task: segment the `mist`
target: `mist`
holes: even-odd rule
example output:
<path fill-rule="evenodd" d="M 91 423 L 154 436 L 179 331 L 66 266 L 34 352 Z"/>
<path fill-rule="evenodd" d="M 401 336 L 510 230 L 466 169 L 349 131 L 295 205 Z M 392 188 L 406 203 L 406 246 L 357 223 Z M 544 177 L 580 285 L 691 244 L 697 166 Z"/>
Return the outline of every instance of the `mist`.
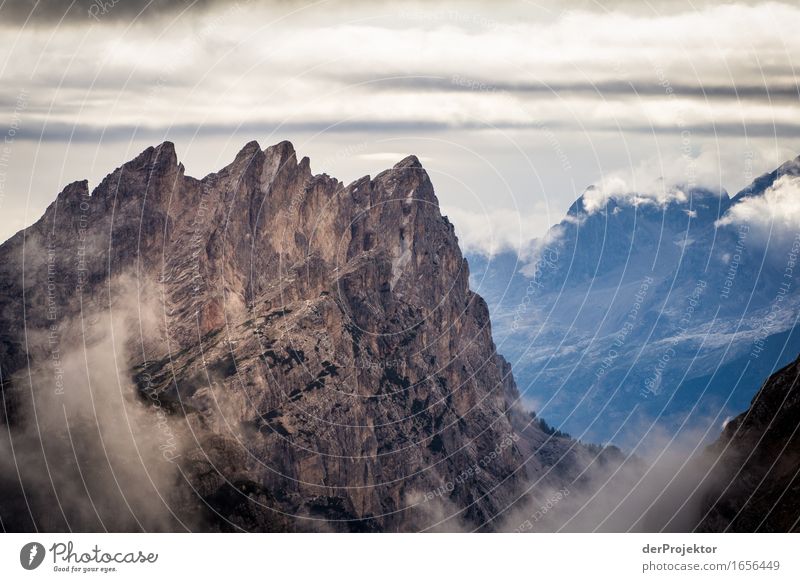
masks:
<path fill-rule="evenodd" d="M 499 529 L 508 532 L 692 532 L 699 524 L 711 493 L 717 489 L 714 456 L 706 448 L 704 434 L 688 433 L 675 436 L 650 435 L 646 449 L 623 453 L 617 449 L 590 448 L 595 454 L 580 452 L 575 465 L 583 467 L 563 487 L 542 487 L 533 482 L 527 492 L 529 498 L 506 514 Z"/>
<path fill-rule="evenodd" d="M 13 410 L 14 420 L 4 427 L 0 439 L 0 517 L 5 530 L 72 531 L 181 531 L 192 527 L 173 510 L 185 501 L 179 464 L 185 446 L 180 424 L 160 407 L 158 400 L 139 393 L 130 373 L 132 363 L 140 361 L 145 337 L 151 342 L 157 337 L 157 310 L 154 300 L 143 297 L 133 279 L 122 277 L 115 283 L 114 304 L 106 310 L 85 311 L 80 317 L 55 323 L 50 329 L 28 329 L 30 365 L 12 379 L 13 390 L 3 390 L 6 411 Z"/>

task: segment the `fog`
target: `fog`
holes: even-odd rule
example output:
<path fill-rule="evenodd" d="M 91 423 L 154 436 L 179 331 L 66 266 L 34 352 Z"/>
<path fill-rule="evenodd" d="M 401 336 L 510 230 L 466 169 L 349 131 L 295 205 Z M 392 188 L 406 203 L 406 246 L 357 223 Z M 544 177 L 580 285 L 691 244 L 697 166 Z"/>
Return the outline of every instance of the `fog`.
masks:
<path fill-rule="evenodd" d="M 132 381 L 130 367 L 138 355 L 141 362 L 142 337 L 156 338 L 157 309 L 153 300 L 141 297 L 131 279 L 123 278 L 116 282 L 115 302 L 110 309 L 65 321 L 52 329 L 28 329 L 28 339 L 31 356 L 29 368 L 13 377 L 13 393 L 19 398 L 14 411 L 15 421 L 3 430 L 0 439 L 0 511 L 5 529 L 52 531 L 149 531 L 182 530 L 191 526 L 175 515 L 173 507 L 181 504 L 180 495 L 185 493 L 178 464 L 184 443 L 178 423 L 161 409 L 157 399 L 142 397 Z"/>

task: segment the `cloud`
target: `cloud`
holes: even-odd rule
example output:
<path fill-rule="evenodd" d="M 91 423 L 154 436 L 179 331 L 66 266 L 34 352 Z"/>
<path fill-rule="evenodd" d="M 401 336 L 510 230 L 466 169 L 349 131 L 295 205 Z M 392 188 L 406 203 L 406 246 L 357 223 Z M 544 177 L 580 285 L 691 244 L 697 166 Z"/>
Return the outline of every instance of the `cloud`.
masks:
<path fill-rule="evenodd" d="M 443 208 L 443 212 L 453 222 L 462 252 L 480 254 L 491 257 L 503 251 L 524 252 L 532 243 L 535 233 L 541 232 L 548 227 L 543 213 L 523 214 L 516 210 L 497 208 L 479 212 L 453 207 Z"/>
<path fill-rule="evenodd" d="M 663 206 L 672 202 L 684 203 L 688 202 L 691 189 L 702 188 L 715 192 L 725 191 L 721 182 L 721 175 L 719 153 L 711 149 L 705 149 L 698 155 L 688 154 L 669 158 L 665 157 L 648 159 L 629 169 L 610 172 L 602 177 L 583 194 L 584 210 L 590 214 L 604 208 L 607 202 L 612 199 L 619 204 L 629 204 L 633 205 L 648 204 Z"/>
<path fill-rule="evenodd" d="M 119 0 L 99 24 L 83 16 L 57 26 L 64 3 L 40 3 L 42 18 L 32 27 L 6 15 L 23 13 L 35 0 L 7 0 L 0 10 L 0 22 L 14 40 L 0 47 L 0 59 L 4 64 L 0 101 L 12 110 L 22 88 L 29 99 L 19 121 L 2 212 L 13 213 L 14 224 L 0 224 L 0 239 L 17 230 L 16 216 L 33 217 L 69 179 L 99 179 L 123 158 L 106 152 L 155 144 L 169 138 L 192 153 L 185 161 L 189 174 L 199 175 L 219 169 L 217 156 L 233 143 L 293 141 L 300 146 L 332 145 L 312 151 L 315 170 L 345 141 L 384 142 L 384 151 L 424 156 L 434 143 L 458 143 L 431 164 L 458 170 L 487 202 L 511 208 L 493 197 L 492 178 L 463 163 L 462 151 L 476 151 L 502 168 L 527 220 L 535 220 L 529 200 L 547 196 L 553 208 L 566 209 L 580 189 L 626 164 L 633 168 L 648 156 L 674 157 L 673 144 L 687 128 L 696 140 L 692 147 L 726 148 L 736 138 L 777 138 L 782 148 L 800 149 L 800 100 L 791 98 L 796 81 L 794 55 L 800 54 L 800 39 L 791 26 L 800 18 L 799 6 L 772 2 L 650 2 L 645 6 L 629 0 L 522 3 L 465 1 L 420 2 L 208 0 L 193 4 L 176 0 L 151 5 L 144 21 L 120 16 L 142 8 L 144 0 Z M 350 156 L 346 179 L 372 171 L 380 160 Z M 551 225 L 540 222 L 524 235 L 541 235 Z M 501 246 L 516 246 L 505 233 L 497 234 Z M 648 195 L 662 187 L 647 176 Z M 623 176 L 628 186 L 646 181 Z M 656 165 L 651 175 L 670 177 Z M 746 181 L 726 180 L 732 190 Z"/>
<path fill-rule="evenodd" d="M 462 93 L 479 90 L 525 95 L 553 95 L 586 94 L 611 98 L 623 96 L 636 97 L 660 97 L 664 95 L 664 87 L 655 82 L 647 83 L 642 80 L 600 79 L 593 82 L 558 81 L 549 83 L 542 79 L 529 81 L 508 82 L 498 79 L 470 79 L 468 83 L 459 82 L 459 77 L 453 78 L 438 76 L 416 76 L 412 77 L 389 78 L 371 86 L 376 90 L 387 91 L 436 91 Z M 774 99 L 797 100 L 800 95 L 800 89 L 796 82 L 781 82 L 775 83 L 714 85 L 710 84 L 691 84 L 683 82 L 670 85 L 676 94 L 690 97 L 737 99 Z M 354 77 L 350 81 L 356 83 L 367 83 L 371 79 Z"/>
<path fill-rule="evenodd" d="M 129 367 L 137 350 L 140 355 L 145 348 L 137 334 L 151 341 L 158 336 L 158 299 L 153 289 L 140 289 L 133 277 L 120 277 L 113 283 L 115 305 L 106 310 L 96 310 L 87 304 L 83 315 L 43 329 L 27 328 L 32 365 L 14 377 L 13 390 L 4 397 L 19 398 L 19 407 L 11 407 L 25 422 L 13 422 L 0 430 L 0 512 L 7 528 L 18 531 L 33 529 L 28 517 L 43 531 L 150 531 L 181 530 L 196 525 L 174 511 L 182 494 L 178 462 L 183 454 L 185 438 L 179 424 L 152 402 L 141 399 L 132 380 Z"/>
<path fill-rule="evenodd" d="M 578 451 L 580 473 L 558 491 L 551 490 L 536 481 L 536 498 L 515 507 L 506 515 L 500 530 L 517 532 L 691 532 L 700 520 L 705 496 L 716 485 L 716 478 L 706 475 L 715 458 L 704 452 L 708 436 L 704 433 L 667 434 L 652 428 L 645 433 L 646 442 L 642 441 L 627 455 L 615 450 Z"/>
<path fill-rule="evenodd" d="M 574 133 L 576 129 L 559 121 L 544 125 L 540 122 L 483 122 L 472 120 L 437 121 L 435 112 L 429 114 L 424 111 L 407 119 L 388 120 L 372 119 L 343 120 L 332 117 L 306 121 L 275 120 L 217 123 L 181 123 L 163 126 L 110 124 L 105 126 L 89 124 L 46 123 L 30 123 L 16 133 L 17 139 L 38 142 L 67 142 L 71 143 L 126 142 L 136 139 L 147 139 L 154 143 L 177 139 L 215 136 L 230 138 L 241 136 L 246 140 L 254 136 L 280 136 L 294 133 L 329 134 L 333 135 L 361 133 L 377 135 L 432 134 L 447 132 L 482 131 L 486 132 L 551 131 Z M 693 134 L 710 138 L 733 137 L 794 139 L 800 132 L 800 124 L 789 123 L 743 125 L 736 124 L 697 125 Z M 679 134 L 678 130 L 668 125 L 664 126 L 630 124 L 625 126 L 602 123 L 585 123 L 583 131 L 617 136 L 621 130 L 634 134 Z"/>
<path fill-rule="evenodd" d="M 780 238 L 788 234 L 794 234 L 800 231 L 800 177 L 787 175 L 780 178 L 760 196 L 745 197 L 732 207 L 716 224 L 720 226 L 739 224 L 747 224 L 755 231 L 761 235 Z"/>
<path fill-rule="evenodd" d="M 542 237 L 532 241 L 528 248 L 523 248 L 520 257 L 525 263 L 520 270 L 523 275 L 534 280 L 539 280 L 545 272 L 557 268 L 559 252 L 563 244 L 565 228 L 559 224 L 550 228 Z M 563 222 L 581 223 L 583 219 L 570 216 L 566 216 Z"/>
<path fill-rule="evenodd" d="M 115 0 L 5 0 L 0 6 L 1 22 L 17 24 L 26 22 L 53 26 L 65 22 L 81 23 L 87 20 L 89 8 L 94 5 L 101 9 L 106 4 L 104 16 L 111 20 L 120 19 L 169 17 L 180 11 L 197 11 L 233 5 L 248 5 L 254 0 Z M 540 0 L 535 4 L 541 18 L 552 19 L 571 12 L 583 12 L 595 14 L 607 14 L 617 10 L 642 17 L 667 16 L 710 9 L 728 4 L 725 0 L 652 0 L 644 4 L 636 0 Z M 457 2 L 440 1 L 435 12 L 438 18 L 466 24 L 485 26 L 529 12 L 528 7 L 511 0 L 462 0 Z M 398 3 L 387 0 L 338 0 L 335 7 L 320 5 L 316 9 L 360 10 L 365 7 L 382 5 L 396 7 Z M 294 10 L 314 4 L 313 0 L 258 0 L 260 4 Z M 421 20 L 427 19 L 430 12 L 424 12 L 431 5 L 421 1 L 406 0 L 402 3 L 407 16 L 417 15 Z M 737 4 L 747 6 L 761 4 L 764 0 L 738 0 Z M 496 14 L 494 18 L 482 15 L 489 12 Z"/>
<path fill-rule="evenodd" d="M 234 4 L 237 0 L 66 0 L 7 0 L 0 5 L 0 21 L 4 24 L 19 24 L 56 25 L 63 23 L 92 25 L 94 22 L 158 18 L 181 11 L 190 10 L 197 11 L 220 5 Z"/>
<path fill-rule="evenodd" d="M 178 128 L 203 129 L 313 124 L 321 132 L 361 127 L 389 133 L 407 131 L 391 124 L 419 127 L 419 131 L 464 130 L 493 126 L 503 129 L 598 131 L 680 132 L 679 122 L 702 133 L 732 132 L 797 134 L 797 86 L 790 55 L 800 53 L 800 41 L 791 26 L 800 16 L 798 7 L 775 3 L 718 5 L 709 2 L 695 10 L 642 15 L 635 11 L 587 11 L 587 3 L 572 4 L 579 10 L 527 11 L 513 3 L 440 3 L 435 10 L 418 3 L 343 3 L 180 1 L 157 2 L 121 0 L 108 12 L 109 25 L 82 30 L 75 26 L 57 27 L 50 36 L 28 27 L 18 29 L 19 41 L 0 47 L 0 60 L 6 63 L 0 101 L 11 103 L 21 85 L 31 90 L 31 102 L 20 134 L 27 139 L 69 139 L 72 127 L 78 136 L 129 135 L 132 127 L 144 132 Z M 116 15 L 143 9 L 176 16 L 127 26 Z M 15 0 L 1 9 L 15 15 L 31 3 Z M 64 3 L 51 2 L 38 9 L 56 18 Z M 765 76 L 764 62 L 777 71 Z M 616 3 L 630 10 L 631 3 Z"/>

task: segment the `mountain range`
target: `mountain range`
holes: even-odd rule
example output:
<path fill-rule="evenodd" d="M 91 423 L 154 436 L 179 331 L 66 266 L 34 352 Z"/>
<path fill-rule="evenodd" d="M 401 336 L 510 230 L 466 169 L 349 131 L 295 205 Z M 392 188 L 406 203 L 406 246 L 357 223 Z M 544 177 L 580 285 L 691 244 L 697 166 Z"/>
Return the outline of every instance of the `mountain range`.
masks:
<path fill-rule="evenodd" d="M 5 531 L 532 531 L 796 529 L 798 508 L 781 495 L 794 485 L 794 406 L 795 363 L 765 384 L 745 414 L 730 421 L 714 446 L 679 458 L 683 472 L 644 458 L 635 450 L 590 443 L 612 441 L 630 398 L 644 399 L 650 415 L 669 396 L 675 407 L 655 419 L 676 422 L 690 401 L 711 413 L 745 408 L 764 377 L 716 375 L 714 365 L 748 357 L 739 329 L 750 342 L 775 290 L 756 268 L 757 248 L 744 245 L 726 303 L 706 300 L 726 283 L 738 230 L 715 226 L 737 200 L 699 190 L 665 208 L 610 203 L 597 213 L 578 202 L 533 262 L 508 256 L 471 267 L 461 254 L 453 225 L 441 213 L 431 180 L 417 158 L 411 155 L 384 172 L 345 184 L 325 174 L 316 174 L 288 141 L 264 149 L 250 141 L 224 169 L 199 179 L 187 176 L 171 142 L 164 142 L 116 169 L 91 191 L 86 180 L 67 185 L 37 222 L 0 245 L 0 388 L 4 405 L 0 446 L 0 524 Z M 716 382 L 707 401 L 671 388 L 676 368 L 707 342 L 698 337 L 702 320 L 714 351 L 691 360 Z M 639 381 L 668 346 L 676 354 L 647 394 Z M 785 335 L 787 357 L 793 335 L 780 311 L 779 328 L 764 345 Z M 663 473 L 688 475 L 674 484 L 680 495 L 664 496 Z M 620 381 L 628 362 L 642 360 L 634 381 Z M 573 439 L 560 427 L 591 420 Z M 769 500 L 774 500 L 775 518 L 756 520 Z M 750 504 L 755 478 L 768 491 Z M 691 321 L 681 323 L 681 312 L 694 301 Z M 500 353 L 509 354 L 524 391 L 518 390 L 511 365 Z M 717 358 L 731 342 L 737 346 L 728 360 Z M 608 397 L 616 382 L 627 400 Z M 506 295 L 526 310 L 504 308 Z M 757 196 L 770 187 L 764 183 L 743 196 Z M 756 463 L 747 455 L 755 446 L 761 452 Z M 737 316 L 748 297 L 747 318 Z"/>
<path fill-rule="evenodd" d="M 472 285 L 489 303 L 498 349 L 510 360 L 523 397 L 562 431 L 596 442 L 611 442 L 633 449 L 652 435 L 682 433 L 704 442 L 714 439 L 725 422 L 748 406 L 756 385 L 794 359 L 800 350 L 800 335 L 796 329 L 800 300 L 797 290 L 799 272 L 795 267 L 800 231 L 787 226 L 782 216 L 769 214 L 792 196 L 800 174 L 800 157 L 759 178 L 735 196 L 695 187 L 666 187 L 659 197 L 639 195 L 602 196 L 592 187 L 574 203 L 562 221 L 525 253 L 505 252 L 490 258 L 471 254 Z"/>

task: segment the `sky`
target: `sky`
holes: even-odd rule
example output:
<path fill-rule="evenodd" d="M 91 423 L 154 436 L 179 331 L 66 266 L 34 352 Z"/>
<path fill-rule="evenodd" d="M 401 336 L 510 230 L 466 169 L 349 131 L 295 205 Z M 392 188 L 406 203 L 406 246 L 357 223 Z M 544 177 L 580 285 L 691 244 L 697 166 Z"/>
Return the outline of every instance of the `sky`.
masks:
<path fill-rule="evenodd" d="M 0 0 L 0 104 L 0 241 L 35 221 L 66 184 L 86 177 L 92 188 L 108 173 L 149 146 L 171 139 L 188 174 L 199 178 L 228 164 L 246 142 L 256 139 L 263 148 L 288 138 L 301 156 L 310 156 L 312 171 L 331 174 L 346 182 L 382 171 L 411 153 L 419 157 L 431 176 L 443 210 L 455 224 L 464 250 L 489 254 L 522 247 L 560 221 L 572 202 L 591 184 L 608 193 L 639 192 L 656 198 L 672 185 L 698 186 L 735 193 L 757 176 L 800 154 L 800 97 L 793 55 L 800 55 L 800 7 L 797 3 L 765 2 L 582 0 L 422 2 L 259 0 L 65 0 Z"/>

